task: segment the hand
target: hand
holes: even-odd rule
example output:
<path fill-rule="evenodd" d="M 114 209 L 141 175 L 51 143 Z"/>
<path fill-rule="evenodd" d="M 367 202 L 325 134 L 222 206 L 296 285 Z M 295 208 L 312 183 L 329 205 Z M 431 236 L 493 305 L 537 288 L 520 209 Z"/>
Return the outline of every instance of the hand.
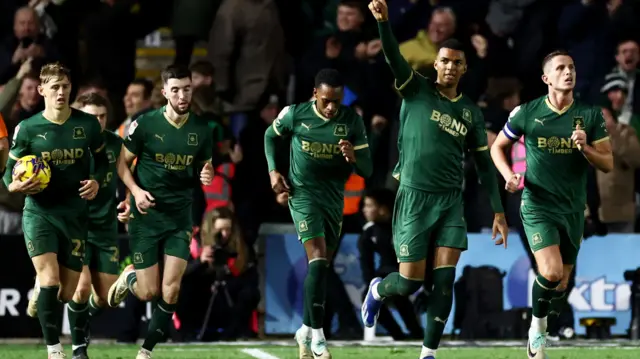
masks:
<path fill-rule="evenodd" d="M 215 175 L 213 166 L 210 162 L 206 162 L 200 174 L 200 180 L 202 184 L 207 186 L 210 185 L 214 176 Z"/>
<path fill-rule="evenodd" d="M 363 60 L 367 59 L 367 45 L 365 42 L 361 42 L 355 47 L 354 54 L 355 58 L 359 60 Z"/>
<path fill-rule="evenodd" d="M 381 40 L 377 39 L 371 41 L 367 44 L 367 48 L 366 52 L 368 57 L 375 57 L 380 52 L 382 48 L 382 44 Z"/>
<path fill-rule="evenodd" d="M 138 211 L 143 215 L 147 213 L 146 210 L 155 206 L 154 199 L 149 192 L 145 191 L 138 187 L 135 191 L 132 191 Z"/>
<path fill-rule="evenodd" d="M 20 45 L 18 45 L 12 57 L 12 64 L 16 64 L 23 61 L 28 58 L 27 53 L 25 48 L 24 48 Z"/>
<path fill-rule="evenodd" d="M 43 57 L 45 54 L 43 47 L 34 43 L 33 42 L 26 50 L 26 55 L 29 57 Z"/>
<path fill-rule="evenodd" d="M 487 39 L 483 36 L 479 34 L 476 34 L 471 36 L 471 42 L 476 51 L 477 54 L 480 59 L 484 59 L 487 55 L 487 51 L 488 45 Z"/>
<path fill-rule="evenodd" d="M 289 193 L 290 189 L 286 182 L 285 178 L 277 171 L 276 172 L 275 170 L 270 172 L 271 187 L 276 194 L 279 194 L 284 192 Z"/>
<path fill-rule="evenodd" d="M 288 192 L 283 192 L 276 195 L 276 200 L 278 204 L 284 207 L 287 207 L 288 204 L 289 194 Z"/>
<path fill-rule="evenodd" d="M 119 222 L 123 223 L 127 223 L 129 220 L 131 210 L 130 205 L 129 199 L 125 199 L 125 200 L 119 203 L 117 207 L 118 211 L 117 218 Z"/>
<path fill-rule="evenodd" d="M 506 180 L 505 189 L 506 190 L 511 193 L 513 193 L 518 192 L 521 181 L 522 176 L 518 173 L 513 173 L 509 179 L 504 179 Z"/>
<path fill-rule="evenodd" d="M 583 150 L 587 143 L 587 137 L 585 132 L 578 124 L 573 132 L 571 138 L 577 146 L 577 148 L 581 151 Z"/>
<path fill-rule="evenodd" d="M 236 164 L 242 161 L 243 157 L 243 152 L 242 148 L 240 144 L 236 144 L 233 149 L 234 150 L 229 150 L 229 154 L 230 158 L 234 164 Z"/>
<path fill-rule="evenodd" d="M 502 245 L 506 250 L 507 246 L 507 240 L 509 229 L 505 218 L 504 213 L 495 213 L 492 231 L 492 238 L 495 242 L 495 245 Z M 501 237 L 496 238 L 499 231 Z"/>
<path fill-rule="evenodd" d="M 342 47 L 342 46 L 335 37 L 331 37 L 326 41 L 325 56 L 330 59 L 334 59 L 338 57 L 341 51 Z"/>
<path fill-rule="evenodd" d="M 375 19 L 379 22 L 387 21 L 388 19 L 388 8 L 385 0 L 372 0 L 369 4 L 368 6 Z"/>
<path fill-rule="evenodd" d="M 354 164 L 356 161 L 355 153 L 353 147 L 353 146 L 349 141 L 345 140 L 339 140 L 339 145 L 343 155 L 348 163 Z"/>
<path fill-rule="evenodd" d="M 32 69 L 32 62 L 33 58 L 29 57 L 20 67 L 16 75 L 16 78 L 20 80 L 24 78 Z"/>
<path fill-rule="evenodd" d="M 41 192 L 40 181 L 37 179 L 35 174 L 29 178 L 23 181 L 21 179 L 25 173 L 24 169 L 20 171 L 12 174 L 12 182 L 8 188 L 9 192 L 16 193 L 21 193 L 27 195 L 32 195 Z"/>
<path fill-rule="evenodd" d="M 87 200 L 93 200 L 97 194 L 99 190 L 100 186 L 98 182 L 95 180 L 90 179 L 92 180 L 86 180 L 80 181 L 81 187 L 79 190 L 80 194 L 80 197 Z"/>
<path fill-rule="evenodd" d="M 202 249 L 201 256 L 200 254 L 200 259 L 202 263 L 206 263 L 213 264 L 213 255 L 214 251 L 212 247 L 210 246 L 204 246 Z"/>

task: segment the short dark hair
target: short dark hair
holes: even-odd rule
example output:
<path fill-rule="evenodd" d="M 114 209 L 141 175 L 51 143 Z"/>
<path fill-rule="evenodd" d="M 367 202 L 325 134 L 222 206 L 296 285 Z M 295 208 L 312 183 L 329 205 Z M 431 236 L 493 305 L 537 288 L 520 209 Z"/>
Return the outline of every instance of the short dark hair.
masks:
<path fill-rule="evenodd" d="M 342 87 L 344 86 L 343 80 L 341 74 L 337 70 L 333 69 L 321 69 L 317 74 L 315 78 L 315 87 L 318 88 L 322 85 L 326 85 L 333 88 Z"/>
<path fill-rule="evenodd" d="M 543 72 L 545 67 L 553 58 L 554 58 L 558 56 L 570 56 L 569 52 L 565 50 L 559 49 L 561 50 L 556 50 L 552 52 L 545 56 L 542 62 L 542 66 Z"/>
<path fill-rule="evenodd" d="M 195 62 L 190 66 L 190 70 L 192 73 L 196 73 L 200 74 L 204 76 L 213 76 L 215 70 L 211 62 L 203 60 L 200 60 Z"/>
<path fill-rule="evenodd" d="M 151 96 L 153 91 L 154 86 L 153 82 L 145 78 L 136 78 L 129 84 L 132 85 L 139 85 L 143 87 L 143 96 L 144 100 L 148 100 Z"/>
<path fill-rule="evenodd" d="M 369 190 L 365 193 L 365 197 L 368 197 L 374 200 L 378 206 L 385 207 L 389 210 L 393 210 L 394 205 L 395 201 L 395 196 L 394 192 L 386 188 L 378 188 Z"/>
<path fill-rule="evenodd" d="M 439 47 L 439 49 L 445 48 L 449 49 L 463 52 L 464 53 L 466 57 L 465 49 L 464 45 L 458 40 L 454 38 L 449 38 L 441 43 Z"/>
<path fill-rule="evenodd" d="M 178 65 L 171 65 L 162 70 L 161 77 L 163 84 L 167 83 L 169 79 L 180 79 L 187 78 L 191 79 L 191 72 L 186 66 Z"/>
<path fill-rule="evenodd" d="M 109 100 L 95 92 L 91 92 L 82 95 L 76 99 L 75 103 L 77 103 L 79 107 L 83 107 L 91 105 L 105 107 L 108 112 L 110 108 L 110 104 Z"/>

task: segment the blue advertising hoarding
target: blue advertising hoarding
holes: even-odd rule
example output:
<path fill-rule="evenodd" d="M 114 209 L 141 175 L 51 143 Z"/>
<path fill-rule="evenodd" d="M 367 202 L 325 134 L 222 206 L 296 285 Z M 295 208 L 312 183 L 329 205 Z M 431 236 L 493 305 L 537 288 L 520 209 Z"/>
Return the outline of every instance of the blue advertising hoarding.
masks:
<path fill-rule="evenodd" d="M 623 272 L 640 267 L 640 235 L 627 235 L 617 234 L 604 237 L 593 237 L 584 241 L 578 258 L 576 286 L 568 298 L 575 312 L 577 334 L 584 334 L 585 329 L 578 324 L 581 317 L 615 317 L 618 323 L 611 328 L 614 335 L 625 335 L 629 326 L 631 316 L 630 303 L 630 284 L 623 279 Z M 304 251 L 295 234 L 278 234 L 265 236 L 265 260 L 266 282 L 265 297 L 266 311 L 265 334 L 292 334 L 302 323 L 302 291 L 307 265 Z M 505 272 L 504 283 L 504 297 L 505 309 L 531 307 L 531 286 L 535 278 L 527 256 L 516 233 L 512 233 L 509 239 L 510 245 L 507 250 L 494 245 L 489 234 L 469 234 L 469 250 L 461 256 L 456 275 L 457 281 L 465 266 L 492 265 Z M 335 269 L 342 279 L 355 310 L 359 311 L 361 295 L 366 286 L 362 280 L 357 247 L 357 235 L 346 235 L 335 259 Z M 453 320 L 451 315 L 444 332 L 451 333 Z"/>

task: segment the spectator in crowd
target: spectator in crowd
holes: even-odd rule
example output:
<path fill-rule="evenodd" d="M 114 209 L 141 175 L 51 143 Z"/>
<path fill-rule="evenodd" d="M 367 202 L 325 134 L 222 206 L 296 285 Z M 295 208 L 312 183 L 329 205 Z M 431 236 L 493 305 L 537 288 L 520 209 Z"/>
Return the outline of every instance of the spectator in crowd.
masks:
<path fill-rule="evenodd" d="M 220 97 L 229 104 L 230 126 L 235 138 L 239 138 L 241 131 L 246 126 L 249 116 L 248 112 L 258 110 L 257 105 L 262 96 L 267 92 L 284 93 L 287 79 L 285 66 L 284 37 L 278 14 L 278 10 L 274 0 L 224 0 L 217 13 L 212 27 L 208 50 L 208 57 L 213 65 L 216 89 Z"/>
<path fill-rule="evenodd" d="M 618 43 L 616 51 L 615 58 L 617 64 L 609 74 L 605 78 L 605 85 L 610 82 L 610 78 L 617 78 L 617 74 L 625 77 L 626 81 L 626 93 L 624 106 L 621 110 L 622 117 L 619 120 L 625 121 L 631 118 L 632 114 L 640 114 L 640 84 L 636 81 L 639 71 L 637 67 L 640 60 L 640 48 L 638 44 L 635 40 L 623 40 Z"/>
<path fill-rule="evenodd" d="M 363 283 L 368 283 L 375 277 L 383 277 L 398 270 L 399 266 L 395 254 L 392 232 L 391 218 L 396 195 L 392 191 L 385 189 L 375 189 L 367 192 L 364 197 L 364 205 L 362 211 L 367 221 L 358 240 L 358 247 L 360 254 L 360 265 L 363 276 Z M 423 337 L 423 329 L 419 323 L 411 302 L 408 297 L 394 297 L 393 300 L 386 301 L 380 312 L 378 322 L 387 330 L 394 340 L 410 339 L 419 339 Z M 386 305 L 394 306 L 402 318 L 409 333 L 408 337 L 395 320 Z M 379 256 L 379 265 L 376 265 L 375 256 Z M 362 296 L 366 296 L 366 287 Z"/>
<path fill-rule="evenodd" d="M 40 25 L 37 13 L 31 8 L 27 6 L 18 9 L 15 14 L 14 23 L 13 34 L 7 37 L 0 45 L 0 83 L 3 83 L 15 76 L 23 62 L 30 58 L 37 59 L 37 63 L 40 65 L 47 62 L 51 62 L 58 59 L 58 54 L 50 39 L 40 32 Z M 39 70 L 39 67 L 34 64 L 35 70 Z"/>
<path fill-rule="evenodd" d="M 175 44 L 175 53 L 174 64 L 186 66 L 190 64 L 193 51 L 196 43 L 200 41 L 204 41 L 208 40 L 209 34 L 215 14 L 222 1 L 220 0 L 174 0 L 171 22 L 172 34 Z M 194 83 L 193 87 L 198 87 Z"/>
<path fill-rule="evenodd" d="M 221 207 L 206 214 L 199 229 L 199 235 L 194 236 L 192 243 L 192 254 L 183 278 L 181 297 L 191 299 L 187 301 L 181 301 L 177 312 L 185 338 L 204 340 L 249 338 L 256 336 L 250 327 L 250 319 L 260 300 L 259 279 L 252 248 L 245 243 L 239 225 L 230 209 Z M 222 334 L 218 335 L 219 330 Z"/>
<path fill-rule="evenodd" d="M 214 75 L 215 70 L 213 66 L 210 62 L 201 60 L 193 63 L 190 67 L 192 74 L 192 85 L 195 89 L 201 86 L 207 86 L 209 87 L 213 85 L 213 81 Z"/>
<path fill-rule="evenodd" d="M 140 115 L 153 109 L 151 101 L 151 97 L 154 86 L 152 82 L 146 79 L 136 79 L 130 83 L 123 99 L 125 111 L 127 117 L 123 123 L 119 127 L 117 132 L 123 139 L 128 132 L 129 125 Z"/>
<path fill-rule="evenodd" d="M 30 117 L 39 112 L 43 109 L 42 97 L 38 93 L 37 88 L 40 83 L 39 74 L 32 72 L 32 60 L 27 60 L 21 66 L 16 76 L 6 83 L 4 90 L 0 95 L 0 113 L 4 116 L 9 135 L 13 135 L 13 131 L 20 121 Z"/>
<path fill-rule="evenodd" d="M 452 37 L 456 30 L 456 16 L 451 8 L 444 7 L 435 9 L 432 13 L 428 28 L 417 33 L 416 37 L 401 44 L 400 45 L 400 50 L 402 54 L 407 61 L 416 71 L 423 72 L 432 68 L 439 49 L 439 44 Z"/>
<path fill-rule="evenodd" d="M 607 81 L 601 90 L 606 98 L 606 104 L 603 108 L 603 114 L 611 142 L 614 155 L 614 166 L 613 171 L 606 173 L 597 170 L 597 179 L 600 197 L 599 218 L 602 223 L 606 224 L 609 232 L 618 233 L 630 233 L 634 231 L 636 213 L 635 192 L 634 186 L 636 169 L 640 166 L 640 145 L 637 132 L 640 125 L 640 117 L 625 110 L 628 80 L 621 74 L 607 76 Z"/>

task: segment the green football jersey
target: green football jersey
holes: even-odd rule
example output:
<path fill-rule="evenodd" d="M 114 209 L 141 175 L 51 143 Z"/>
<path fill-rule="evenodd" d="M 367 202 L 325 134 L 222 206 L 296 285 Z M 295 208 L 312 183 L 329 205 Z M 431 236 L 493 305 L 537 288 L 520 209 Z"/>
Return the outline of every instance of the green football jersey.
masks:
<path fill-rule="evenodd" d="M 346 161 L 338 144 L 341 139 L 350 141 L 356 151 L 368 147 L 366 132 L 362 118 L 353 110 L 345 106 L 341 106 L 336 116 L 331 119 L 326 118 L 316 110 L 315 101 L 285 107 L 280 113 L 272 125 L 275 132 L 281 136 L 291 136 L 291 144 L 289 182 L 292 187 L 292 196 L 309 195 L 326 206 L 333 208 L 342 208 L 344 204 L 344 190 L 346 182 L 353 171 L 353 166 Z"/>
<path fill-rule="evenodd" d="M 109 165 L 103 181 L 100 186 L 99 192 L 93 200 L 89 202 L 89 218 L 92 223 L 92 227 L 99 227 L 103 225 L 110 225 L 115 221 L 117 216 L 117 202 L 116 193 L 118 181 L 117 166 L 116 166 L 120 153 L 122 145 L 122 139 L 112 132 L 105 130 L 103 134 L 105 145 L 105 152 L 109 161 Z"/>
<path fill-rule="evenodd" d="M 65 213 L 74 212 L 82 212 L 87 210 L 87 201 L 79 196 L 80 182 L 90 178 L 90 171 L 91 157 L 104 149 L 104 143 L 100 125 L 96 117 L 78 110 L 72 109 L 70 117 L 64 123 L 55 123 L 46 119 L 41 112 L 21 122 L 15 129 L 12 146 L 9 154 L 10 158 L 16 161 L 22 157 L 29 155 L 34 155 L 41 158 L 47 162 L 51 168 L 51 177 L 50 182 L 44 190 L 38 194 L 27 196 L 25 204 L 25 210 Z"/>
<path fill-rule="evenodd" d="M 445 192 L 453 190 L 461 190 L 464 177 L 463 163 L 465 151 L 484 151 L 488 150 L 484 118 L 478 106 L 469 98 L 461 94 L 452 100 L 440 93 L 433 82 L 413 71 L 408 80 L 397 89 L 403 97 L 400 113 L 400 127 L 398 139 L 399 160 L 393 174 L 403 185 L 429 192 Z"/>
<path fill-rule="evenodd" d="M 199 184 L 197 172 L 205 162 L 211 160 L 213 149 L 212 132 L 205 121 L 191 112 L 183 124 L 178 125 L 168 119 L 165 115 L 165 107 L 143 114 L 130 124 L 128 135 L 124 142 L 126 148 L 138 157 L 134 174 L 137 184 L 143 189 L 151 193 L 155 200 L 155 210 L 163 212 L 173 212 L 180 211 L 190 208 L 192 200 L 192 189 Z"/>
<path fill-rule="evenodd" d="M 584 211 L 586 202 L 586 185 L 589 162 L 571 139 L 572 134 L 578 124 L 586 133 L 588 142 L 592 145 L 609 139 L 601 109 L 575 102 L 561 110 L 556 109 L 545 96 L 517 107 L 512 111 L 502 132 L 514 142 L 524 135 L 526 158 L 525 186 L 522 200 L 525 204 L 543 209 L 548 212 L 563 214 Z"/>

